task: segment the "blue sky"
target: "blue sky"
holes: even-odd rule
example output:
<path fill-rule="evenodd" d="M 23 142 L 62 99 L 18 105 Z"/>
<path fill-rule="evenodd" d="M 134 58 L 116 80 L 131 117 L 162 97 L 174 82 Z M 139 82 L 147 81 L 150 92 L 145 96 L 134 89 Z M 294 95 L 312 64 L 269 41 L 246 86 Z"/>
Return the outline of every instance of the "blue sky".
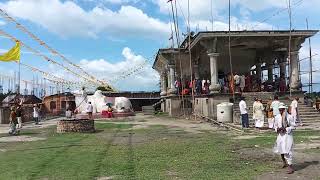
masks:
<path fill-rule="evenodd" d="M 168 10 L 167 0 L 43 0 L 14 0 L 10 1 L 0 0 L 0 8 L 7 12 L 41 39 L 75 63 L 80 65 L 89 72 L 102 79 L 113 80 L 147 61 L 142 70 L 131 76 L 113 83 L 119 90 L 144 90 L 148 91 L 159 90 L 158 83 L 158 74 L 151 68 L 154 56 L 159 48 L 168 47 L 170 34 L 170 17 Z M 288 29 L 288 10 L 282 10 L 287 7 L 287 0 L 232 0 L 232 30 L 253 29 Z M 211 3 L 213 12 L 214 24 L 214 30 L 227 30 L 228 8 L 227 0 L 190 0 L 191 24 L 192 30 L 211 30 Z M 320 24 L 317 18 L 319 14 L 320 0 L 292 0 L 293 24 L 293 29 L 306 29 L 305 19 L 309 18 L 309 29 L 320 29 Z M 76 81 L 80 79 L 30 53 L 27 49 L 23 49 L 22 62 L 66 79 Z M 50 55 L 49 51 L 39 45 L 24 33 L 16 29 L 14 25 L 0 18 L 0 28 L 33 48 L 38 50 L 57 61 L 63 63 L 59 57 Z M 185 19 L 182 14 L 187 15 L 187 0 L 177 0 L 181 32 L 186 33 Z M 15 63 L 0 63 L 0 74 L 11 74 L 18 69 Z M 0 36 L 0 51 L 3 52 L 13 46 L 13 42 L 6 38 Z M 320 43 L 319 34 L 312 39 L 313 54 L 319 53 Z M 34 72 L 22 67 L 22 78 L 28 80 L 32 80 Z M 301 50 L 300 57 L 306 57 L 308 53 L 308 47 L 305 43 Z M 319 56 L 314 56 L 314 66 L 320 67 Z M 302 61 L 302 70 L 308 68 L 307 61 Z M 304 82 L 308 76 L 302 76 Z M 258 23 L 267 18 L 266 22 Z M 320 76 L 316 73 L 314 79 Z"/>

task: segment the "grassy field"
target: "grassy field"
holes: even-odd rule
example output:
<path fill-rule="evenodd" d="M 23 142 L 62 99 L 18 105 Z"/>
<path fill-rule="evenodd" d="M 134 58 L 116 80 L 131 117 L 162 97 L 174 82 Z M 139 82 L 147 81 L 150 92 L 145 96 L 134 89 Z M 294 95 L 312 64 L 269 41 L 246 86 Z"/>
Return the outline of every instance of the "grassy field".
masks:
<path fill-rule="evenodd" d="M 258 138 L 251 140 L 233 140 L 231 136 L 228 136 L 223 133 L 213 133 L 207 132 L 200 134 L 193 134 L 187 133 L 181 130 L 173 130 L 165 126 L 151 126 L 145 129 L 132 129 L 133 125 L 121 124 L 104 123 L 96 125 L 97 133 L 91 134 L 55 134 L 55 127 L 44 129 L 23 131 L 21 135 L 26 135 L 40 137 L 46 137 L 46 140 L 33 142 L 7 143 L 0 143 L 0 149 L 6 149 L 6 152 L 0 152 L 0 179 L 95 179 L 105 177 L 116 179 L 238 179 L 251 179 L 262 172 L 269 171 L 275 168 L 273 158 L 269 156 L 262 158 L 258 151 L 246 151 L 246 148 L 252 148 L 253 145 L 272 146 L 275 137 L 271 135 L 262 138 Z"/>

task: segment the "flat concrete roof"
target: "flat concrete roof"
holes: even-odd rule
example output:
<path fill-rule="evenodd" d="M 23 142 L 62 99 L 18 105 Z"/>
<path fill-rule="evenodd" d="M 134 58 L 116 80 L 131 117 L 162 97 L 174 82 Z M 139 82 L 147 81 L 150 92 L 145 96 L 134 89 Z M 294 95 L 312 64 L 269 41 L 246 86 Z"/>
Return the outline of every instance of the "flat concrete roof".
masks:
<path fill-rule="evenodd" d="M 266 30 L 261 30 L 257 31 L 231 31 L 230 34 L 231 37 L 289 37 L 290 33 L 293 38 L 298 36 L 306 38 L 313 36 L 319 32 L 319 30 L 292 30 L 291 33 L 290 32 L 289 30 L 278 30 L 274 31 Z M 195 46 L 200 40 L 205 38 L 220 37 L 229 37 L 229 31 L 202 31 L 193 36 L 191 42 L 191 48 Z M 188 36 L 184 41 L 184 43 L 188 43 Z M 188 46 L 183 47 L 187 49 Z"/>

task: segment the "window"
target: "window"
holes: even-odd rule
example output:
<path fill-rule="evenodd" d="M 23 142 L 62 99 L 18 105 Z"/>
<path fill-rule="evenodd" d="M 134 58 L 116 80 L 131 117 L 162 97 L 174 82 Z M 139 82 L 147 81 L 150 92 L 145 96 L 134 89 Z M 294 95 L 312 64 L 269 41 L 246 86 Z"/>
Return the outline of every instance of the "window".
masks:
<path fill-rule="evenodd" d="M 61 101 L 61 109 L 66 109 L 66 101 Z"/>
<path fill-rule="evenodd" d="M 52 110 L 56 109 L 56 101 L 51 101 L 50 104 L 50 110 Z"/>

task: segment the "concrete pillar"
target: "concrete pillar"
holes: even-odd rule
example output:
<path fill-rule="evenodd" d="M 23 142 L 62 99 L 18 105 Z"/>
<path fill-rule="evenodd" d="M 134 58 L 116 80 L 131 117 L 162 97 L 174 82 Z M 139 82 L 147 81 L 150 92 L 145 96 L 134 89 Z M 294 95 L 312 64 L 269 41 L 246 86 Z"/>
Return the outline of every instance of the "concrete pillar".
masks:
<path fill-rule="evenodd" d="M 298 70 L 299 62 L 299 51 L 294 51 L 296 52 L 291 52 L 290 68 L 291 72 L 290 77 L 290 87 L 292 91 L 299 91 L 299 90 L 301 83 L 299 79 L 299 68 Z"/>
<path fill-rule="evenodd" d="M 167 89 L 166 76 L 167 76 L 165 71 L 164 70 L 161 74 L 161 91 L 160 96 L 166 96 L 167 94 Z"/>
<path fill-rule="evenodd" d="M 168 94 L 171 87 L 170 81 L 171 82 L 170 72 L 168 68 L 166 72 L 167 76 L 167 84 L 166 82 L 167 88 L 167 92 Z"/>
<path fill-rule="evenodd" d="M 273 64 L 268 64 L 267 67 L 268 65 L 267 69 L 268 67 L 268 80 L 269 82 L 273 82 Z"/>
<path fill-rule="evenodd" d="M 285 78 L 286 76 L 286 62 L 281 62 L 279 63 L 280 69 L 280 78 L 283 74 Z"/>
<path fill-rule="evenodd" d="M 209 88 L 211 94 L 214 93 L 218 93 L 220 92 L 220 88 L 221 88 L 219 83 L 218 82 L 218 72 L 217 61 L 219 54 L 220 53 L 209 53 L 208 55 L 210 58 L 210 68 L 211 80 L 211 84 Z"/>
<path fill-rule="evenodd" d="M 198 64 L 194 64 L 194 71 L 195 79 L 200 79 L 199 70 L 199 65 Z"/>
<path fill-rule="evenodd" d="M 257 63 L 256 65 L 256 69 L 257 77 L 260 83 L 261 83 L 261 78 L 262 74 L 261 63 Z"/>
<path fill-rule="evenodd" d="M 168 68 L 169 66 L 169 71 L 170 81 L 168 82 L 169 84 L 170 90 L 169 88 L 168 94 L 171 95 L 176 95 L 177 91 L 177 90 L 174 85 L 175 81 L 175 68 L 174 70 L 175 66 L 173 65 L 169 65 Z"/>

